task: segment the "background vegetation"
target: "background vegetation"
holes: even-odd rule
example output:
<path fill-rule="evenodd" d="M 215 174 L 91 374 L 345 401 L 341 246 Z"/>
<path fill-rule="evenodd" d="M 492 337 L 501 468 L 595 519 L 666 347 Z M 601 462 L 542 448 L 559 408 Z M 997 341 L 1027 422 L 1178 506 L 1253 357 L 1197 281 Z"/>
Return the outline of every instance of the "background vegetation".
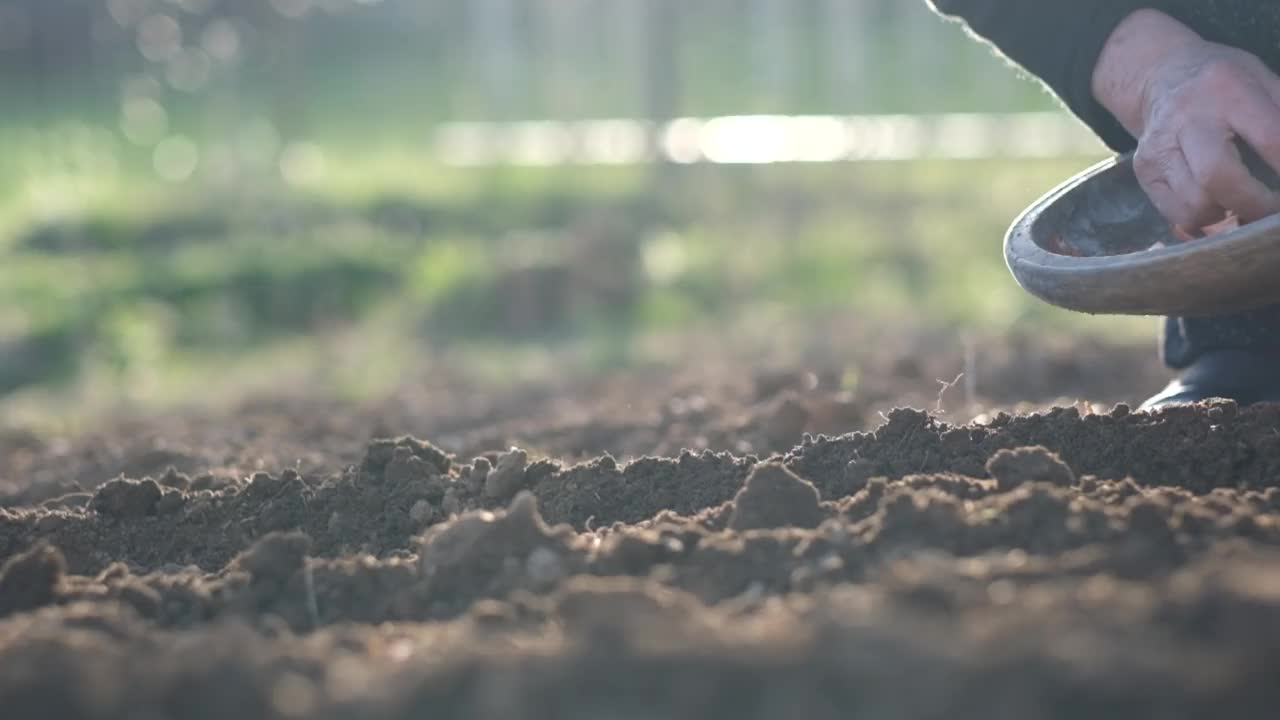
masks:
<path fill-rule="evenodd" d="M 840 313 L 874 323 L 934 325 L 960 332 L 1146 332 L 1148 323 L 1075 318 L 1037 303 L 1016 289 L 1002 263 L 998 243 L 1012 215 L 1046 188 L 1100 156 L 944 159 L 763 166 L 449 167 L 435 153 L 433 129 L 448 121 L 631 117 L 659 121 L 679 116 L 745 113 L 916 113 L 1053 110 L 1052 100 L 917 2 L 870 0 L 545 1 L 111 0 L 103 4 L 7 0 L 0 9 L 0 329 L 0 413 L 67 412 L 102 405 L 224 399 L 293 375 L 322 379 L 328 390 L 361 394 L 388 388 L 414 363 L 448 352 L 507 371 L 511 359 L 550 348 L 575 348 L 597 366 L 644 361 L 641 337 L 657 332 L 738 332 Z"/>

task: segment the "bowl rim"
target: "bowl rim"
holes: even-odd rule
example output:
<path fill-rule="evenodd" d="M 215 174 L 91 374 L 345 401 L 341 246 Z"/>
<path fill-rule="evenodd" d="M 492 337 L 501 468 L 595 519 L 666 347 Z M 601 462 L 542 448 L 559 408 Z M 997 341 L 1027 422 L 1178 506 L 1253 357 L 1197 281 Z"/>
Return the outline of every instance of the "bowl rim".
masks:
<path fill-rule="evenodd" d="M 1036 239 L 1044 230 L 1042 225 L 1063 202 L 1070 202 L 1089 184 L 1132 163 L 1132 153 L 1100 161 L 1052 188 L 1020 213 L 1008 229 L 1003 245 L 1006 264 L 1020 286 L 1036 297 L 1062 308 L 1092 314 L 1161 315 L 1209 315 L 1253 309 L 1280 301 L 1280 214 L 1209 237 L 1171 245 L 1156 245 L 1140 251 L 1108 256 L 1072 256 L 1049 251 Z"/>

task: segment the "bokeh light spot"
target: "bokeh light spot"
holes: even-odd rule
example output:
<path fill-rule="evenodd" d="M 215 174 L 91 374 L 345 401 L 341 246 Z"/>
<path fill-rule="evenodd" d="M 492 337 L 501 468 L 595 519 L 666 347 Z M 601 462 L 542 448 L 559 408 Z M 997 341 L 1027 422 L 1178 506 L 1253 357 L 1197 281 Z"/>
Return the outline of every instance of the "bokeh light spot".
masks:
<path fill-rule="evenodd" d="M 202 49 L 183 49 L 169 61 L 166 72 L 166 78 L 169 84 L 176 89 L 184 92 L 193 93 L 198 92 L 208 83 L 211 67 L 211 61 L 209 57 Z"/>
<path fill-rule="evenodd" d="M 121 83 L 121 95 L 125 98 L 157 98 L 162 94 L 163 88 L 160 82 L 150 74 L 139 74 L 126 77 Z"/>
<path fill-rule="evenodd" d="M 322 178 L 325 172 L 325 159 L 321 148 L 316 144 L 299 142 L 288 144 L 281 153 L 280 160 L 280 169 L 283 179 L 291 185 L 303 185 L 314 182 Z"/>
<path fill-rule="evenodd" d="M 667 285 L 679 278 L 685 271 L 688 265 L 688 257 L 685 241 L 676 233 L 661 233 L 650 239 L 643 248 L 643 263 L 646 273 L 655 284 Z"/>
<path fill-rule="evenodd" d="M 108 12 L 114 21 L 122 27 L 132 27 L 145 17 L 150 4 L 147 0 L 108 0 L 107 5 Z"/>
<path fill-rule="evenodd" d="M 311 0 L 271 0 L 272 7 L 280 14 L 286 17 L 295 18 L 299 18 L 305 16 L 312 8 L 312 4 Z"/>
<path fill-rule="evenodd" d="M 192 14 L 199 15 L 205 14 L 216 5 L 217 0 L 171 0 L 169 1 L 177 5 L 187 12 Z"/>
<path fill-rule="evenodd" d="M 137 39 L 138 49 L 147 60 L 154 62 L 163 62 L 172 58 L 181 50 L 182 40 L 181 27 L 175 19 L 167 15 L 155 14 L 145 18 L 138 26 Z"/>
<path fill-rule="evenodd" d="M 153 145 L 165 137 L 169 126 L 168 112 L 157 102 L 149 97 L 134 97 L 123 101 L 121 112 L 120 127 L 125 137 L 135 144 L 146 146 Z"/>
<path fill-rule="evenodd" d="M 698 139 L 702 129 L 703 122 L 692 118 L 682 118 L 672 121 L 664 130 L 662 136 L 662 147 L 666 157 L 674 163 L 685 164 L 697 162 L 701 156 Z"/>
<path fill-rule="evenodd" d="M 199 149 L 187 136 L 175 135 L 167 138 L 156 146 L 153 156 L 154 169 L 159 177 L 170 182 L 181 182 L 187 180 L 194 174 L 199 162 Z"/>
<path fill-rule="evenodd" d="M 240 51 L 240 35 L 234 24 L 227 20 L 218 20 L 209 24 L 203 32 L 201 42 L 203 48 L 214 60 L 224 63 L 230 63 L 236 60 Z"/>

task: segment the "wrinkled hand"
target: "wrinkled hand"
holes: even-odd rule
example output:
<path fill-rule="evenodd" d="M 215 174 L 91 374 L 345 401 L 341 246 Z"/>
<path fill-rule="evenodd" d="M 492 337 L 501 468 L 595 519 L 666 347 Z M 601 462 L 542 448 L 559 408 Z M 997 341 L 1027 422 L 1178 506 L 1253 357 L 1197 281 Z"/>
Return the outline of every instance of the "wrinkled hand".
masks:
<path fill-rule="evenodd" d="M 1270 189 L 1247 170 L 1236 141 L 1247 143 L 1267 165 L 1280 170 L 1280 79 L 1253 54 L 1204 40 L 1177 21 L 1156 11 L 1144 10 L 1133 14 L 1113 33 L 1094 73 L 1094 94 L 1139 141 L 1133 167 L 1141 186 L 1168 221 L 1192 234 L 1234 215 L 1244 224 L 1280 211 L 1280 194 Z"/>

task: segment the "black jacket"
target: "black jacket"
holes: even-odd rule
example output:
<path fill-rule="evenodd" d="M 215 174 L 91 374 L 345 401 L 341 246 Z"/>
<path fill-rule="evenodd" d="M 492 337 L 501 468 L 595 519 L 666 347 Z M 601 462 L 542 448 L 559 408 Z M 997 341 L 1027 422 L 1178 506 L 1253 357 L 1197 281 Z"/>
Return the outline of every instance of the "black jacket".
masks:
<path fill-rule="evenodd" d="M 930 0 L 937 12 L 963 20 L 973 33 L 987 40 L 1010 59 L 1041 80 L 1115 152 L 1132 151 L 1137 142 L 1091 95 L 1092 70 L 1111 32 L 1128 15 L 1139 8 L 1155 8 L 1173 16 L 1210 41 L 1231 45 L 1254 53 L 1274 69 L 1280 69 L 1280 0 L 1156 0 L 1149 2 L 1127 0 Z"/>

